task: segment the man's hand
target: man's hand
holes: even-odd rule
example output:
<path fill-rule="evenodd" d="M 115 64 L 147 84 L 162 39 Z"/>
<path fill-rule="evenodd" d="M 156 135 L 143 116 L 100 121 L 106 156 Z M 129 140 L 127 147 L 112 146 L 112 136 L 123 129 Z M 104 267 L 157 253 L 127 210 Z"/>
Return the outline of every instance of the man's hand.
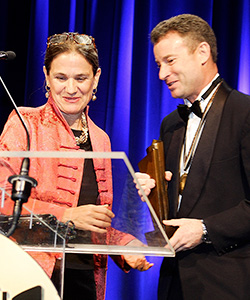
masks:
<path fill-rule="evenodd" d="M 148 174 L 144 173 L 136 172 L 135 175 L 136 176 L 138 181 L 141 186 L 141 187 L 146 195 L 147 196 L 150 194 L 151 190 L 155 187 L 156 183 L 154 179 L 149 176 Z M 172 173 L 170 171 L 166 171 L 165 174 L 165 179 L 168 181 L 170 181 L 172 177 Z M 138 185 L 136 183 L 136 188 L 138 189 L 138 193 L 142 200 L 143 200 L 143 197 Z"/>
<path fill-rule="evenodd" d="M 201 239 L 203 234 L 202 221 L 198 219 L 191 219 L 184 218 L 180 219 L 165 220 L 162 222 L 166 225 L 170 225 L 179 227 L 169 241 L 176 252 L 183 251 L 190 249 L 191 249 L 202 243 Z"/>
<path fill-rule="evenodd" d="M 148 174 L 144 173 L 136 172 L 135 175 L 136 176 L 139 183 L 141 187 L 146 195 L 147 197 L 150 194 L 151 190 L 151 189 L 155 187 L 155 180 L 151 178 Z M 136 185 L 137 190 L 138 188 L 138 193 L 139 195 L 142 199 L 143 201 L 143 197 L 138 185 L 137 183 Z"/>

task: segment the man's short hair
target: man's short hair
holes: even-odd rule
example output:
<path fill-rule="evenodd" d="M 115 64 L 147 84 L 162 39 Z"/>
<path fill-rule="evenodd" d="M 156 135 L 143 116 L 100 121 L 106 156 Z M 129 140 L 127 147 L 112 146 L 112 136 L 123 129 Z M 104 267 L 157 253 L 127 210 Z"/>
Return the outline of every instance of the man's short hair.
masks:
<path fill-rule="evenodd" d="M 150 36 L 151 38 L 151 42 L 154 44 L 158 43 L 162 37 L 164 37 L 167 33 L 172 32 L 176 32 L 183 37 L 187 37 L 187 44 L 192 52 L 196 49 L 199 43 L 203 42 L 207 42 L 210 47 L 213 60 L 216 64 L 217 60 L 217 43 L 215 35 L 213 30 L 207 22 L 201 18 L 195 15 L 187 14 L 181 14 L 161 22 L 153 29 Z"/>

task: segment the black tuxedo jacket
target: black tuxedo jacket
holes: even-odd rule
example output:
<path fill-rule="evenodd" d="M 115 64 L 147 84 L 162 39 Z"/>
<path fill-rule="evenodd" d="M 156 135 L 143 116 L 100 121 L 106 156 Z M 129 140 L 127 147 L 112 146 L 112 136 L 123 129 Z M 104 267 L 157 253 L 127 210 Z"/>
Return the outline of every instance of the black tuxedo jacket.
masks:
<path fill-rule="evenodd" d="M 177 213 L 177 207 L 179 183 L 179 167 L 180 155 L 185 133 L 185 124 L 175 110 L 162 121 L 160 136 L 163 141 L 166 161 L 166 170 L 173 172 L 173 177 L 168 187 L 170 206 L 170 218 L 191 218 L 204 219 L 212 245 L 202 244 L 194 249 L 178 253 L 175 259 L 164 259 L 161 269 L 159 285 L 159 299 L 188 299 L 193 300 L 210 299 L 250 299 L 250 291 L 249 287 L 250 281 L 250 97 L 230 88 L 227 84 L 223 81 L 216 95 L 207 116 L 206 121 L 188 176 L 182 199 L 180 210 Z"/>

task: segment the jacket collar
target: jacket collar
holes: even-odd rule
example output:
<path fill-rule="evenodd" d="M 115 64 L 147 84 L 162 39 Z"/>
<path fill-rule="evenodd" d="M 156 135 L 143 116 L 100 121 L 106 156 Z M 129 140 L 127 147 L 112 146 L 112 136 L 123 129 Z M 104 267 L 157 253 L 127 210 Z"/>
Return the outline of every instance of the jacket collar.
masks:
<path fill-rule="evenodd" d="M 57 106 L 53 98 L 50 96 L 48 99 L 47 104 L 52 110 L 63 124 L 64 126 L 75 141 L 74 135 L 71 129 L 63 115 Z M 89 122 L 89 118 L 88 114 L 89 110 L 89 106 L 87 104 L 85 111 L 86 116 L 87 120 L 88 124 Z"/>
<path fill-rule="evenodd" d="M 182 202 L 178 216 L 187 216 L 190 212 L 195 204 L 198 200 L 206 180 L 213 154 L 217 135 L 221 119 L 224 106 L 228 96 L 232 89 L 228 87 L 227 83 L 222 83 L 215 97 L 212 105 L 207 116 L 207 119 L 195 154 L 188 176 L 182 198 Z"/>

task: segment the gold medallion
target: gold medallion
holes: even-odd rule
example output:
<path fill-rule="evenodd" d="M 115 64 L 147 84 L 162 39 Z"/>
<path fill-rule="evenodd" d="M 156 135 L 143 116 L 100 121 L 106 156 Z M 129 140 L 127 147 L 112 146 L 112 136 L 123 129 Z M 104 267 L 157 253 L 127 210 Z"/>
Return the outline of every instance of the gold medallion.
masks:
<path fill-rule="evenodd" d="M 187 173 L 183 173 L 181 177 L 180 178 L 179 191 L 179 193 L 181 196 L 185 187 L 187 176 L 188 174 Z"/>

